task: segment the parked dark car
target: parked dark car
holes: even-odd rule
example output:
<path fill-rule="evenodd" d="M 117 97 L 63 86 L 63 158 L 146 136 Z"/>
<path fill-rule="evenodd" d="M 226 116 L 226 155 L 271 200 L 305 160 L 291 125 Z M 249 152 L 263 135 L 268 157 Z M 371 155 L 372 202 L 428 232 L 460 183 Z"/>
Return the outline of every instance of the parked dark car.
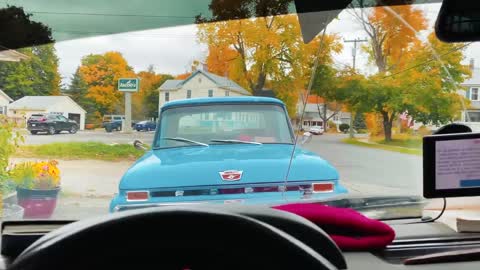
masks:
<path fill-rule="evenodd" d="M 150 121 L 142 121 L 135 124 L 135 129 L 138 131 L 151 131 L 156 129 L 156 122 Z"/>
<path fill-rule="evenodd" d="M 115 130 L 117 131 L 121 131 L 122 129 L 122 121 L 114 120 L 116 121 L 108 122 L 104 122 L 103 125 L 105 129 L 107 132 L 111 132 Z"/>
<path fill-rule="evenodd" d="M 67 131 L 72 134 L 74 134 L 78 131 L 79 127 L 75 121 L 67 119 L 63 115 L 51 114 L 33 114 L 27 121 L 27 129 L 34 135 L 40 132 L 46 132 L 51 135 L 58 134 L 63 131 Z"/>
<path fill-rule="evenodd" d="M 122 122 L 125 118 L 125 116 L 121 115 L 106 115 L 103 117 L 103 121 L 102 125 L 105 129 L 107 132 L 111 132 L 115 130 L 117 131 L 121 131 L 122 129 Z"/>

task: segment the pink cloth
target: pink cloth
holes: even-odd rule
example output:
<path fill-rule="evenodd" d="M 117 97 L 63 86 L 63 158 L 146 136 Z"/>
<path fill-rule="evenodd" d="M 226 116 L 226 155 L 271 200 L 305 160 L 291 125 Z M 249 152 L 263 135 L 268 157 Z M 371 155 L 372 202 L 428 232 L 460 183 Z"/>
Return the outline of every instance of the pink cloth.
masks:
<path fill-rule="evenodd" d="M 342 250 L 358 251 L 380 249 L 385 247 L 392 242 L 395 237 L 395 232 L 390 226 L 380 221 L 368 218 L 354 210 L 346 208 L 337 208 L 316 204 L 299 204 L 290 204 L 273 207 L 273 208 L 296 214 L 305 218 L 316 224 L 325 231 Z"/>

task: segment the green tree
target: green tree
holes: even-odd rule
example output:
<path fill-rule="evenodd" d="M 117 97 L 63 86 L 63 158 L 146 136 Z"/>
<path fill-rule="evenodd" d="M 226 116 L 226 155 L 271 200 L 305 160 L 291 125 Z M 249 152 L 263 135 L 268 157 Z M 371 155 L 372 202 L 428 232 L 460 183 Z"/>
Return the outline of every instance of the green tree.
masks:
<path fill-rule="evenodd" d="M 363 113 L 357 112 L 355 115 L 353 122 L 353 125 L 354 129 L 361 130 L 365 130 L 367 127 L 365 120 L 365 117 Z"/>
<path fill-rule="evenodd" d="M 2 195 L 5 192 L 11 191 L 8 184 L 9 180 L 8 170 L 9 162 L 11 162 L 10 158 L 15 152 L 20 143 L 23 142 L 23 137 L 19 131 L 15 131 L 15 127 L 14 123 L 9 122 L 7 118 L 3 115 L 0 115 L 0 145 L 3 147 L 0 147 L 0 218 L 3 209 L 2 205 L 3 201 Z"/>
<path fill-rule="evenodd" d="M 134 94 L 133 101 L 134 106 L 133 110 L 134 118 L 138 119 L 151 118 L 158 118 L 159 110 L 159 91 L 158 89 L 166 80 L 175 78 L 173 76 L 164 74 L 156 74 L 152 65 L 150 65 L 146 71 L 142 71 L 136 74 L 140 81 L 140 88 L 139 92 Z"/>
<path fill-rule="evenodd" d="M 17 50 L 30 58 L 19 62 L 0 62 L 0 88 L 11 97 L 14 99 L 18 99 L 24 96 L 33 95 L 60 95 L 60 75 L 58 71 L 58 59 L 53 44 L 39 46 L 21 49 Z"/>
<path fill-rule="evenodd" d="M 87 97 L 88 93 L 88 86 L 80 73 L 79 69 L 78 67 L 72 78 L 70 84 L 64 93 L 69 96 L 83 108 L 87 111 L 87 116 L 86 123 L 95 123 L 97 119 L 95 113 L 96 112 L 95 103 L 91 98 Z"/>
<path fill-rule="evenodd" d="M 174 77 L 170 75 L 161 75 L 161 78 L 156 85 L 157 86 L 151 89 L 151 90 L 146 92 L 144 98 L 143 103 L 145 107 L 145 113 L 146 117 L 155 119 L 158 118 L 159 114 L 159 92 L 158 88 L 167 80 L 175 78 Z"/>

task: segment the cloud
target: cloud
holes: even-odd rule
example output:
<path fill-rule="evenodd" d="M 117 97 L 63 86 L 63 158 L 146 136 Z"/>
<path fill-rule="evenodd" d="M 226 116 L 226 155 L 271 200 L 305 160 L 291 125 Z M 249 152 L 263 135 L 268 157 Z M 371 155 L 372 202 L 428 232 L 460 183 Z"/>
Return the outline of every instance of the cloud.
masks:
<path fill-rule="evenodd" d="M 129 64 L 133 67 L 136 72 L 147 69 L 148 65 L 154 65 L 156 73 L 178 74 L 185 72 L 193 59 L 202 59 L 206 53 L 206 46 L 199 44 L 196 39 L 196 35 L 197 29 L 195 25 L 183 26 L 118 34 L 105 36 L 101 36 L 60 42 L 55 44 L 58 56 L 60 60 L 59 67 L 63 83 L 68 84 L 72 75 L 80 64 L 81 58 L 89 54 L 102 54 L 109 51 L 117 51 L 123 54 Z"/>

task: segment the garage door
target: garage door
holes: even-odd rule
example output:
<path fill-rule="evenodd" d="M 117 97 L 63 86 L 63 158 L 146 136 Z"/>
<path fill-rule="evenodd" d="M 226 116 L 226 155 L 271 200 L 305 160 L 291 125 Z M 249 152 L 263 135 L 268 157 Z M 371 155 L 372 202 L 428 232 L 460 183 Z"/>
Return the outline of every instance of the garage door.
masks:
<path fill-rule="evenodd" d="M 74 120 L 76 123 L 80 125 L 80 120 L 81 116 L 82 115 L 78 114 L 69 113 L 68 115 L 68 119 L 70 120 Z"/>

